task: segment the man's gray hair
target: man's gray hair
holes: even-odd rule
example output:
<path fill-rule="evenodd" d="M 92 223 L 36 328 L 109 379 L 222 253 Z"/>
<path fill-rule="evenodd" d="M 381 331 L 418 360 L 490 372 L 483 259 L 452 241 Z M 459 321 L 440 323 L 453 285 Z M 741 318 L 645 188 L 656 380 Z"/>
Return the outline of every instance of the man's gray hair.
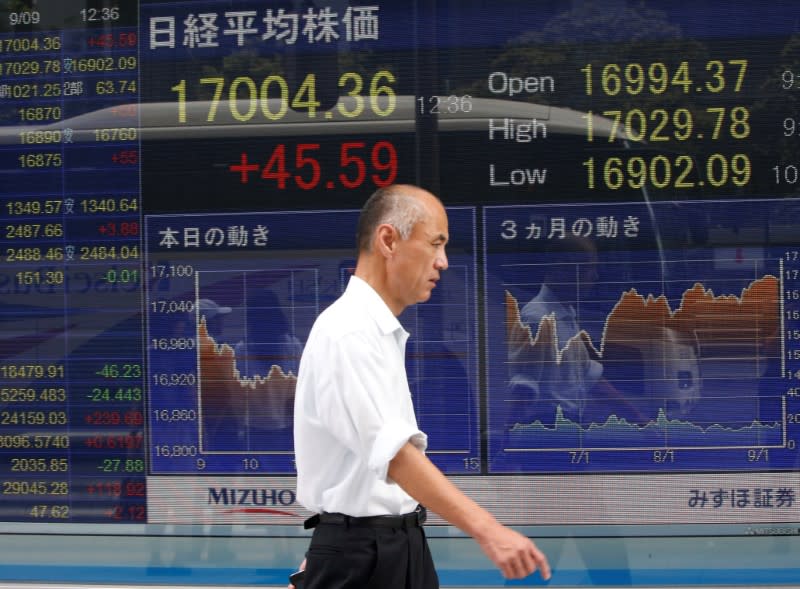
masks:
<path fill-rule="evenodd" d="M 391 224 L 398 232 L 402 240 L 409 239 L 415 225 L 424 217 L 425 209 L 422 203 L 412 192 L 416 187 L 400 185 L 392 185 L 376 191 L 368 200 L 362 209 L 358 225 L 357 242 L 359 251 L 370 251 L 373 233 L 380 224 Z"/>

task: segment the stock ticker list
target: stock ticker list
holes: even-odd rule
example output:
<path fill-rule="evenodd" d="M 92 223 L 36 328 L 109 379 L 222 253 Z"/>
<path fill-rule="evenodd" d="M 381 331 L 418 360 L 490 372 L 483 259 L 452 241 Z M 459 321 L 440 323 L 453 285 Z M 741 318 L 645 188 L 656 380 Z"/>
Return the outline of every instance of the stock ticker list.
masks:
<path fill-rule="evenodd" d="M 97 9 L 83 2 L 45 3 L 1 3 L 0 39 L 0 197 L 2 201 L 2 241 L 0 375 L 0 520 L 30 522 L 142 522 L 146 521 L 141 315 L 139 157 L 137 108 L 139 85 L 137 3 L 123 2 Z"/>

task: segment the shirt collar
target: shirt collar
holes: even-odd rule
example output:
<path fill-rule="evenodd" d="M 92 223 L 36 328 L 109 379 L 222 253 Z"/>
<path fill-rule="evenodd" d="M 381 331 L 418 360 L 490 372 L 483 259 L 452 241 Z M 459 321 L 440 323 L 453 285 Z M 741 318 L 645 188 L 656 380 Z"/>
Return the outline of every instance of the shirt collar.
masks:
<path fill-rule="evenodd" d="M 402 333 L 406 333 L 400 322 L 374 288 L 365 281 L 354 275 L 351 275 L 346 292 L 359 298 L 366 313 L 370 315 L 375 321 L 382 333 L 386 334 L 390 334 L 400 330 Z"/>

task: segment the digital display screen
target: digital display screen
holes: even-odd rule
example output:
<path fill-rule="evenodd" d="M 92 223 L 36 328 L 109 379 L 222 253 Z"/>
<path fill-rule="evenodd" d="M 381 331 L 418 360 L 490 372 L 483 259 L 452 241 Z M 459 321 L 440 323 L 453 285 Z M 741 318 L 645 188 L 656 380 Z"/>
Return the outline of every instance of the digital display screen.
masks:
<path fill-rule="evenodd" d="M 664 535 L 688 533 L 680 524 L 774 525 L 800 522 L 800 117 L 800 43 L 794 2 L 532 2 L 521 0 L 384 2 L 308 1 L 0 0 L 0 483 L 0 522 L 71 524 L 300 524 L 307 514 L 296 501 L 292 433 L 293 396 L 300 354 L 315 317 L 342 293 L 355 264 L 355 229 L 360 207 L 375 189 L 395 183 L 417 183 L 441 197 L 449 213 L 449 267 L 429 302 L 408 308 L 399 319 L 410 333 L 406 364 L 416 413 L 434 464 L 503 521 L 513 525 L 651 525 Z"/>

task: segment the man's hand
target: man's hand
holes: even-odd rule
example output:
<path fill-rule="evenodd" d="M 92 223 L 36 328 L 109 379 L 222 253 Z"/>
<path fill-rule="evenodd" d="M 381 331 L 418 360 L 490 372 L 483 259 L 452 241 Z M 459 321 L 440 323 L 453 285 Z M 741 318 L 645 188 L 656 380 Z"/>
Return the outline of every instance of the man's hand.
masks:
<path fill-rule="evenodd" d="M 551 575 L 549 564 L 545 556 L 530 539 L 507 527 L 503 526 L 498 523 L 490 527 L 482 533 L 476 535 L 475 539 L 484 552 L 508 579 L 520 579 L 528 576 L 538 569 L 542 578 L 547 581 Z"/>
<path fill-rule="evenodd" d="M 526 577 L 538 569 L 543 579 L 548 580 L 551 574 L 547 559 L 530 539 L 499 523 L 491 514 L 462 492 L 420 451 L 409 442 L 399 450 L 389 465 L 389 477 L 420 503 L 475 539 L 486 554 L 499 569 L 506 578 L 515 579 Z"/>

